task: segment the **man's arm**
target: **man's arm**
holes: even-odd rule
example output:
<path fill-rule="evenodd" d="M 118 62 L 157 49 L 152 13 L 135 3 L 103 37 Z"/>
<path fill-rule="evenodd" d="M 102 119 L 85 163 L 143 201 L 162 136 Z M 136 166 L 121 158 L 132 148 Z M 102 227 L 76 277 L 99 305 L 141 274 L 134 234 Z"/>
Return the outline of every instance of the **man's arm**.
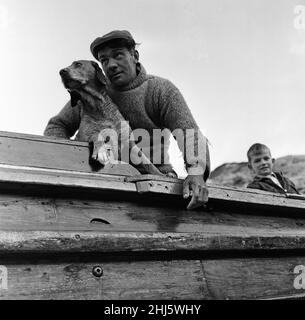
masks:
<path fill-rule="evenodd" d="M 192 209 L 202 205 L 208 200 L 208 191 L 205 182 L 210 174 L 210 160 L 208 144 L 207 140 L 201 132 L 188 107 L 181 93 L 170 81 L 165 80 L 158 92 L 162 92 L 159 96 L 159 110 L 163 126 L 171 130 L 172 133 L 182 131 L 183 133 L 183 137 L 176 135 L 176 139 L 180 150 L 183 153 L 185 165 L 188 175 L 184 182 L 183 193 L 185 199 L 192 195 L 192 199 L 188 206 L 188 209 Z"/>
<path fill-rule="evenodd" d="M 73 136 L 78 129 L 80 124 L 80 106 L 79 104 L 74 107 L 71 107 L 71 103 L 69 101 L 58 114 L 50 119 L 44 131 L 44 136 L 51 136 L 56 138 L 67 139 Z"/>

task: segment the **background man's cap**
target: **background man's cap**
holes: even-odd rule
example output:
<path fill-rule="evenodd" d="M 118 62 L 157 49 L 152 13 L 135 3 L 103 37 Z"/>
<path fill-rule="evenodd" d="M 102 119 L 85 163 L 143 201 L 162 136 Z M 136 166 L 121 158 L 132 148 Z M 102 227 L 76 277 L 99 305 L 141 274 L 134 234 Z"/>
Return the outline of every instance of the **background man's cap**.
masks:
<path fill-rule="evenodd" d="M 98 52 L 98 48 L 99 49 L 106 43 L 112 40 L 119 39 L 123 39 L 128 40 L 132 43 L 136 44 L 135 41 L 129 31 L 125 30 L 114 30 L 116 31 L 112 31 L 101 37 L 96 38 L 92 43 L 90 46 L 90 49 L 94 57 L 98 60 L 98 55 L 97 57 Z"/>

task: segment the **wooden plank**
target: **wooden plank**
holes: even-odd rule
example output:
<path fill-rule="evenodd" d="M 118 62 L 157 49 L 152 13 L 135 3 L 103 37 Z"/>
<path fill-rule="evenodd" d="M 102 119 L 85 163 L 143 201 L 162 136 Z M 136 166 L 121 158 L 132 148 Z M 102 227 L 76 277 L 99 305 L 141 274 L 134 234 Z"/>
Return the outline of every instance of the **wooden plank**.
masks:
<path fill-rule="evenodd" d="M 136 201 L 129 201 L 130 195 L 124 200 L 120 197 L 105 195 L 101 195 L 96 199 L 63 198 L 37 197 L 14 194 L 0 194 L 0 230 L 18 230 L 22 231 L 31 230 L 78 230 L 89 231 L 97 230 L 128 231 L 169 232 L 210 233 L 245 234 L 253 233 L 255 229 L 259 236 L 261 230 L 267 230 L 275 234 L 281 231 L 297 232 L 305 229 L 305 217 L 301 216 L 296 217 L 267 215 L 260 215 L 260 209 L 249 214 L 247 208 L 232 210 L 222 207 L 215 211 L 210 212 L 192 211 L 185 210 L 183 206 L 177 202 L 173 203 L 163 202 L 148 198 L 140 198 Z"/>
<path fill-rule="evenodd" d="M 146 174 L 142 174 L 140 175 L 128 177 L 125 178 L 127 182 L 135 182 L 146 181 L 150 181 L 152 180 L 156 182 L 157 181 L 168 182 L 179 183 L 183 183 L 183 180 L 181 179 L 176 178 L 168 177 L 164 175 L 156 176 L 158 175 Z"/>
<path fill-rule="evenodd" d="M 57 258 L 56 262 L 50 259 L 44 260 L 37 258 L 29 260 L 20 260 L 12 262 L 11 258 L 1 258 L 0 263 L 7 268 L 8 282 L 7 289 L 0 290 L 0 299 L 124 299 L 227 299 L 280 299 L 304 298 L 304 290 L 295 284 L 299 283 L 297 278 L 301 273 L 295 273 L 296 266 L 305 266 L 305 256 L 296 256 L 265 258 L 244 258 L 177 260 L 134 260 L 132 255 L 128 261 L 120 260 L 110 261 L 100 256 L 89 261 L 85 258 L 63 261 Z M 102 270 L 101 277 L 97 277 L 93 272 L 96 266 Z"/>
<path fill-rule="evenodd" d="M 305 209 L 305 203 L 303 199 L 287 197 L 279 194 L 266 192 L 259 190 L 218 186 L 208 184 L 209 198 L 211 199 L 249 204 L 264 205 L 280 207 Z M 139 193 L 150 193 L 174 195 L 182 196 L 183 181 L 177 179 L 177 182 L 163 181 L 160 178 L 155 180 L 143 180 L 141 179 L 135 182 Z M 134 179 L 125 178 L 129 181 L 136 180 L 136 176 Z"/>
<path fill-rule="evenodd" d="M 288 198 L 301 200 L 305 200 L 305 195 L 298 194 L 294 194 L 288 193 L 286 195 Z"/>
<path fill-rule="evenodd" d="M 67 139 L 55 139 L 57 138 L 47 136 L 30 134 L 21 133 L 4 131 L 0 131 L 0 138 L 10 138 L 24 140 L 40 141 L 45 142 L 58 144 L 62 144 L 78 146 L 82 146 L 87 147 L 89 143 L 85 142 Z"/>
<path fill-rule="evenodd" d="M 111 167 L 116 165 L 109 165 L 107 170 L 108 174 L 80 172 L 73 172 L 64 170 L 60 170 L 37 168 L 14 166 L 4 165 L 0 165 L 0 172 L 1 174 L 0 181 L 4 186 L 5 190 L 5 184 L 26 184 L 37 185 L 37 189 L 39 190 L 40 186 L 46 186 L 58 188 L 63 187 L 77 188 L 96 189 L 101 191 L 110 190 L 136 192 L 136 188 L 134 184 L 125 182 L 123 177 L 109 174 L 111 171 Z M 120 170 L 129 174 L 131 173 L 130 166 L 126 164 L 126 170 L 124 169 L 124 165 L 119 166 Z M 118 169 L 113 171 L 117 173 Z"/>
<path fill-rule="evenodd" d="M 24 135 L 21 134 L 9 136 L 2 133 L 0 136 L 0 164 L 16 166 L 43 168 L 81 172 L 94 172 L 104 173 L 110 175 L 114 174 L 126 176 L 135 175 L 139 175 L 139 171 L 127 164 L 112 164 L 97 168 L 97 166 L 93 167 L 89 164 L 89 150 L 88 143 L 82 143 L 65 140 L 54 140 L 43 137 L 39 137 Z"/>
<path fill-rule="evenodd" d="M 301 293 L 299 294 L 293 294 L 282 296 L 280 295 L 275 297 L 267 298 L 263 298 L 259 300 L 304 300 L 305 298 L 305 293 Z"/>
<path fill-rule="evenodd" d="M 224 228 L 216 233 L 209 233 L 149 232 L 143 232 L 95 231 L 18 231 L 0 231 L 0 255 L 10 254 L 41 253 L 41 254 L 52 253 L 73 253 L 128 252 L 164 252 L 183 251 L 191 253 L 195 250 L 199 252 L 233 250 L 287 250 L 304 250 L 305 246 L 305 235 L 304 231 L 294 232 L 285 232 L 273 233 L 267 230 L 262 230 L 258 235 L 254 229 L 252 234 L 244 234 L 236 232 L 232 234 L 225 233 L 226 229 Z M 225 234 L 218 234 L 221 230 Z"/>
<path fill-rule="evenodd" d="M 305 256 L 297 256 L 295 257 L 252 258 L 217 260 L 206 260 L 202 261 L 206 281 L 211 298 L 218 299 L 264 299 L 285 298 L 285 299 L 304 296 L 304 289 L 296 289 L 294 284 L 299 273 L 294 274 L 294 268 L 299 265 L 305 265 Z"/>
<path fill-rule="evenodd" d="M 156 177 L 151 175 L 139 176 L 139 172 L 134 168 L 128 165 L 108 165 L 98 171 L 97 174 L 104 174 L 104 182 L 101 184 L 101 179 L 96 176 L 82 176 L 78 173 L 92 173 L 93 169 L 89 164 L 89 153 L 88 144 L 66 140 L 56 140 L 40 136 L 0 132 L 0 183 L 2 187 L 7 183 L 14 184 L 35 184 L 39 190 L 41 185 L 47 185 L 55 188 L 68 187 L 95 189 L 108 189 L 109 182 L 105 180 L 113 181 L 108 177 L 114 175 L 118 175 L 126 179 L 125 183 L 113 184 L 114 190 L 135 192 L 135 185 L 139 193 L 145 193 L 158 194 L 172 196 L 181 196 L 183 180 L 165 177 Z M 241 203 L 247 205 L 263 205 L 286 208 L 294 208 L 305 209 L 305 201 L 287 198 L 281 195 L 269 193 L 257 190 L 231 188 L 221 186 L 209 185 L 209 195 L 211 199 L 229 202 Z M 38 171 L 38 169 L 50 170 L 48 171 Z M 53 174 L 57 171 L 57 175 Z"/>
<path fill-rule="evenodd" d="M 262 205 L 267 206 L 271 206 L 285 208 L 294 208 L 305 209 L 305 202 L 301 200 L 293 199 L 288 198 L 283 195 L 279 194 L 266 192 L 259 190 L 249 189 L 243 188 L 234 188 L 215 186 L 209 186 L 209 196 L 214 199 L 246 204 Z"/>
<path fill-rule="evenodd" d="M 176 183 L 158 180 L 153 180 L 133 182 L 128 182 L 132 179 L 121 176 L 117 176 L 110 174 L 79 172 L 74 172 L 62 170 L 37 168 L 20 166 L 0 165 L 0 181 L 3 189 L 8 183 L 16 185 L 21 184 L 37 185 L 38 191 L 42 185 L 54 188 L 65 187 L 98 190 L 102 191 L 107 190 L 122 191 L 157 194 L 162 195 L 177 196 L 181 197 L 182 193 L 182 180 Z M 234 203 L 241 203 L 245 205 L 266 205 L 277 208 L 286 208 L 305 209 L 305 202 L 300 200 L 290 199 L 280 195 L 257 191 L 249 191 L 246 189 L 236 189 L 209 185 L 209 198 L 213 200 L 219 200 Z M 128 169 L 124 170 L 121 164 L 121 168 L 126 174 L 132 172 Z M 108 171 L 111 172 L 110 166 Z"/>
<path fill-rule="evenodd" d="M 46 261 L 22 262 L 15 265 L 0 259 L 0 264 L 5 264 L 8 272 L 8 290 L 0 290 L 0 299 L 62 299 L 66 300 L 73 299 L 101 299 L 105 300 L 114 299 L 204 299 L 207 295 L 207 290 L 203 276 L 200 261 L 154 261 L 106 262 L 101 259 L 90 263 L 86 262 L 54 263 Z M 94 276 L 93 268 L 97 266 L 102 267 L 103 273 L 101 277 Z"/>
<path fill-rule="evenodd" d="M 4 164 L 8 164 L 16 166 L 20 165 L 32 167 L 36 167 L 68 170 L 75 171 L 90 172 L 91 170 L 88 162 L 89 158 L 89 147 L 70 144 L 63 144 L 46 140 L 38 140 L 18 139 L 7 137 L 6 138 L 0 137 L 0 163 Z"/>

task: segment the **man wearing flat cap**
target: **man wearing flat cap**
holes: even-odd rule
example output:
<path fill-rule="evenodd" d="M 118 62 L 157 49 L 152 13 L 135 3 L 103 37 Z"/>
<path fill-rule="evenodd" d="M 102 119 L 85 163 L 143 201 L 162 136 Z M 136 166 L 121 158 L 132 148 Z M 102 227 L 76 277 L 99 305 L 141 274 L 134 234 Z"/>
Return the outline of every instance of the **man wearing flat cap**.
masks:
<path fill-rule="evenodd" d="M 157 142 L 153 139 L 156 131 L 166 130 L 173 134 L 184 157 L 184 162 L 188 175 L 184 181 L 183 190 L 184 198 L 192 197 L 187 209 L 193 209 L 205 204 L 208 199 L 208 191 L 205 182 L 209 176 L 210 168 L 210 161 L 207 141 L 200 131 L 180 91 L 167 79 L 147 74 L 143 66 L 139 61 L 139 54 L 136 48 L 136 43 L 129 31 L 121 30 L 116 30 L 94 40 L 90 47 L 93 56 L 100 62 L 107 79 L 107 94 L 118 107 L 122 115 L 129 123 L 132 130 L 145 129 L 149 134 L 149 152 L 145 152 L 145 147 L 142 149 L 161 172 L 170 176 L 176 175 L 169 161 L 168 147 L 170 135 L 166 134 Z M 45 135 L 68 139 L 73 136 L 78 129 L 81 119 L 80 106 L 72 108 L 69 101 L 58 115 L 50 119 L 44 133 Z M 161 163 L 155 163 L 157 150 L 162 154 Z M 183 138 L 176 134 L 178 131 L 183 133 Z"/>

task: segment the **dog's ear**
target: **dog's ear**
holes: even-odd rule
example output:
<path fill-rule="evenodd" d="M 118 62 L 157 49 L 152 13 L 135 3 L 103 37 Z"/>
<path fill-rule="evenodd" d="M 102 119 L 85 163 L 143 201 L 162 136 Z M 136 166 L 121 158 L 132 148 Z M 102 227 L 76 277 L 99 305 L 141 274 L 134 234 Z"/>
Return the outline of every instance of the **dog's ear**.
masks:
<path fill-rule="evenodd" d="M 78 101 L 82 100 L 81 99 L 81 95 L 78 92 L 74 91 L 70 91 L 70 90 L 68 91 L 70 95 L 71 106 L 74 107 L 77 105 Z"/>
<path fill-rule="evenodd" d="M 98 80 L 101 84 L 105 86 L 106 84 L 106 79 L 102 70 L 96 62 L 92 61 L 91 62 L 92 64 L 95 69 L 96 73 L 96 76 Z"/>

